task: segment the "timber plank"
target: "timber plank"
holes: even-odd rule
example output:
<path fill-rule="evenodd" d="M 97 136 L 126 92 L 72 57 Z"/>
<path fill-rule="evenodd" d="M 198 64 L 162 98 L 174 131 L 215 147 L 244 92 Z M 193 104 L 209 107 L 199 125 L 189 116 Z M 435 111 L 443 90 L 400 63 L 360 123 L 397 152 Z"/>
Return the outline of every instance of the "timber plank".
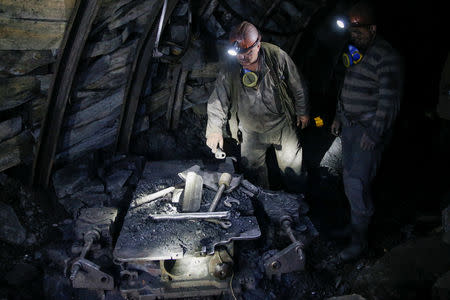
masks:
<path fill-rule="evenodd" d="M 22 133 L 12 138 L 7 140 L 0 143 L 0 172 L 17 165 L 25 161 L 31 157 L 32 153 L 32 137 L 29 131 L 23 131 Z"/>
<path fill-rule="evenodd" d="M 22 130 L 22 118 L 20 116 L 1 122 L 0 123 L 0 142 L 16 135 Z"/>
<path fill-rule="evenodd" d="M 63 127 L 73 128 L 80 127 L 92 122 L 106 117 L 115 111 L 120 110 L 122 102 L 123 93 L 123 89 L 120 91 L 112 95 L 102 99 L 98 102 L 82 110 L 76 112 L 70 115 L 66 115 L 65 119 L 63 123 Z M 118 117 L 119 115 L 115 116 Z"/>
<path fill-rule="evenodd" d="M 117 10 L 108 25 L 108 30 L 112 30 L 130 22 L 131 21 L 141 16 L 150 14 L 154 11 L 158 4 L 158 1 L 154 1 L 150 2 L 150 3 L 146 1 L 130 9 L 129 5 L 125 5 Z M 135 3 L 130 3 L 133 5 Z"/>
<path fill-rule="evenodd" d="M 2 0 L 0 3 L 0 17 L 4 17 L 22 19 L 49 20 L 54 20 L 67 21 L 70 17 L 71 12 L 75 4 L 75 0 Z"/>
<path fill-rule="evenodd" d="M 24 75 L 28 73 L 41 66 L 47 65 L 56 61 L 56 57 L 53 56 L 50 50 L 31 51 L 15 50 L 2 50 L 0 53 L 0 59 L 2 66 L 0 70 L 0 76 L 9 76 L 13 75 L 15 76 Z"/>
<path fill-rule="evenodd" d="M 41 97 L 32 100 L 31 121 L 33 126 L 39 126 L 44 118 L 46 112 L 47 104 L 47 98 Z"/>
<path fill-rule="evenodd" d="M 89 138 L 92 138 L 96 136 L 98 132 L 110 127 L 117 122 L 118 118 L 120 114 L 120 107 L 116 107 L 115 109 L 109 112 L 109 114 L 101 118 L 95 120 L 82 126 L 69 128 L 65 129 L 61 134 L 59 141 L 58 149 L 61 152 L 65 151 L 69 149 L 73 146 Z"/>
<path fill-rule="evenodd" d="M 57 154 L 55 158 L 59 161 L 65 161 L 67 160 L 72 161 L 82 156 L 87 153 L 104 147 L 113 144 L 111 142 L 114 138 L 117 132 L 118 128 L 118 120 L 116 120 L 112 126 L 103 128 L 94 135 L 89 137 L 77 144 L 64 151 Z"/>
<path fill-rule="evenodd" d="M 19 20 L 2 17 L 0 15 L 0 50 L 39 50 L 58 49 L 63 38 L 67 21 L 46 21 L 24 20 Z"/>
<path fill-rule="evenodd" d="M 40 90 L 40 81 L 36 77 L 32 76 L 24 76 L 22 77 L 15 77 L 4 79 L 0 79 L 0 111 L 2 111 L 16 107 L 24 103 L 29 101 L 32 97 L 38 94 Z"/>

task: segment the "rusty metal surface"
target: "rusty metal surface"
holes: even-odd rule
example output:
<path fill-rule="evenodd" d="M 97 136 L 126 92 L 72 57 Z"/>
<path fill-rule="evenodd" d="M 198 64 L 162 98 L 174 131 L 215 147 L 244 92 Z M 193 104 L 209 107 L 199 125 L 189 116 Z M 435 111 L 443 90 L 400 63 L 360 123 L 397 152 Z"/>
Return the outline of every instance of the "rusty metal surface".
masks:
<path fill-rule="evenodd" d="M 155 44 L 158 29 L 156 25 L 156 19 L 149 21 L 144 34 L 139 43 L 131 71 L 127 83 L 126 91 L 125 93 L 118 133 L 116 143 L 116 150 L 120 152 L 128 152 L 135 116 L 146 78 L 148 78 L 147 71 L 151 69 L 150 64 L 152 60 L 153 49 Z M 169 0 L 168 3 L 163 26 L 164 27 L 177 3 L 179 0 Z M 162 7 L 163 1 L 161 1 L 160 7 Z"/>
<path fill-rule="evenodd" d="M 75 5 L 69 22 L 59 51 L 56 68 L 48 94 L 47 107 L 47 111 L 41 127 L 40 136 L 35 159 L 33 165 L 31 182 L 35 186 L 47 187 L 48 186 L 59 136 L 68 100 L 69 99 L 73 81 L 81 55 L 91 28 L 93 22 L 99 9 L 101 1 L 97 0 L 87 1 L 77 0 Z"/>

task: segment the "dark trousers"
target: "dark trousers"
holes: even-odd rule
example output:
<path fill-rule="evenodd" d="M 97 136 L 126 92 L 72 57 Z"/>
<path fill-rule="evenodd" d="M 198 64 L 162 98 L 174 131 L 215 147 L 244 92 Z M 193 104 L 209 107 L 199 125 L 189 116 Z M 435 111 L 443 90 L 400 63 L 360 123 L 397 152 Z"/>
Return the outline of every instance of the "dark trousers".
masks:
<path fill-rule="evenodd" d="M 341 138 L 342 142 L 343 166 L 343 180 L 345 192 L 350 204 L 351 210 L 351 220 L 352 224 L 368 224 L 374 212 L 374 207 L 371 188 L 374 177 L 380 164 L 382 154 L 384 147 L 383 143 L 376 145 L 375 149 L 369 151 L 361 149 L 360 142 L 365 129 L 361 125 L 356 124 L 352 125 L 343 125 Z"/>

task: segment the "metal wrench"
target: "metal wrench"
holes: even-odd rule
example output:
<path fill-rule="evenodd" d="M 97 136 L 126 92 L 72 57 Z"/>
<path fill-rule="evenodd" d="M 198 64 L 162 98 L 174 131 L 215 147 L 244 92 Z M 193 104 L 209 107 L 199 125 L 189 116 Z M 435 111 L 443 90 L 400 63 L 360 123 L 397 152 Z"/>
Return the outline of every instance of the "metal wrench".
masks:
<path fill-rule="evenodd" d="M 231 208 L 232 207 L 232 203 L 235 203 L 237 206 L 240 205 L 240 201 L 234 198 L 228 196 L 224 201 L 224 206 Z"/>
<path fill-rule="evenodd" d="M 205 219 L 205 221 L 216 224 L 220 225 L 223 229 L 227 229 L 231 227 L 232 225 L 233 224 L 229 221 L 228 220 L 224 221 L 216 219 Z"/>

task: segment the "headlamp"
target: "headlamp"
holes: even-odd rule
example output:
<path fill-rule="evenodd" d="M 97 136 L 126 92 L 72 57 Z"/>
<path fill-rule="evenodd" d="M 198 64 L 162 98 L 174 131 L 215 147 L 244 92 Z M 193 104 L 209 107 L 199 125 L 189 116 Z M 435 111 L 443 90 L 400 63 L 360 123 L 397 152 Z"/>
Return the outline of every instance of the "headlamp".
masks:
<path fill-rule="evenodd" d="M 227 53 L 232 56 L 236 56 L 236 55 L 245 53 L 247 52 L 256 46 L 260 40 L 260 38 L 258 38 L 250 47 L 246 48 L 242 48 L 239 46 L 239 42 L 237 40 L 233 42 L 231 47 L 227 50 Z"/>
<path fill-rule="evenodd" d="M 338 27 L 338 28 L 343 29 L 345 29 L 346 25 L 346 23 L 343 19 L 339 18 L 336 21 L 336 23 Z"/>
<path fill-rule="evenodd" d="M 236 40 L 235 43 L 234 41 L 232 45 L 228 50 L 228 54 L 232 56 L 236 56 L 238 53 L 240 49 L 239 45 L 238 47 L 238 43 Z"/>

